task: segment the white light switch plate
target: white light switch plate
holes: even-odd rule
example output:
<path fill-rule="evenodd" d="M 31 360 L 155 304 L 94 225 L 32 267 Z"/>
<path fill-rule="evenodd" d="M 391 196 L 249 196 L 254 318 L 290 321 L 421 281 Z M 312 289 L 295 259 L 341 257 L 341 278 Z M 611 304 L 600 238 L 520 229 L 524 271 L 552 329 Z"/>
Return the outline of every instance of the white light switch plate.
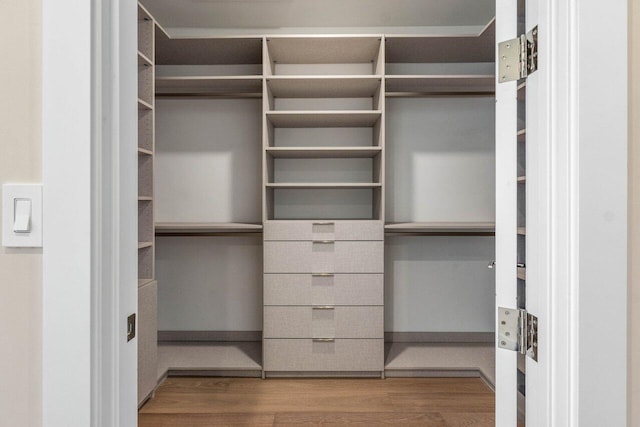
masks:
<path fill-rule="evenodd" d="M 5 247 L 42 247 L 42 184 L 4 184 L 2 187 L 2 245 Z M 30 212 L 30 217 L 28 221 L 28 232 L 15 232 L 14 229 L 16 225 L 16 207 L 19 207 L 26 200 L 31 201 Z M 24 218 L 17 218 L 20 225 L 24 225 Z"/>

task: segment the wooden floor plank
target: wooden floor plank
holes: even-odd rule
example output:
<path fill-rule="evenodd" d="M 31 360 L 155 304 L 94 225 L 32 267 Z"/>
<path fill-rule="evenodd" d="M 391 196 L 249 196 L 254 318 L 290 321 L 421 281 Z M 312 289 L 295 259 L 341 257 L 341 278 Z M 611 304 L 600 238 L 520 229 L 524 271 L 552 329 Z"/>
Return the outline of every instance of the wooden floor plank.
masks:
<path fill-rule="evenodd" d="M 359 426 L 363 427 L 378 426 L 397 426 L 399 425 L 413 427 L 449 427 L 441 415 L 437 413 L 377 413 L 372 413 L 276 413 L 274 426 L 281 427 L 308 426 Z"/>
<path fill-rule="evenodd" d="M 459 412 L 464 413 L 471 412 L 475 413 L 479 412 L 489 413 L 494 411 L 495 402 L 493 395 L 487 394 L 462 394 L 442 393 L 438 394 L 432 393 L 390 393 L 389 396 L 396 410 L 414 412 L 418 411 L 439 412 Z"/>
<path fill-rule="evenodd" d="M 275 414 L 139 414 L 138 423 L 138 427 L 201 427 L 222 426 L 245 427 L 272 427 L 274 423 Z"/>
<path fill-rule="evenodd" d="M 448 427 L 494 427 L 495 423 L 495 418 L 494 413 L 441 413 Z"/>

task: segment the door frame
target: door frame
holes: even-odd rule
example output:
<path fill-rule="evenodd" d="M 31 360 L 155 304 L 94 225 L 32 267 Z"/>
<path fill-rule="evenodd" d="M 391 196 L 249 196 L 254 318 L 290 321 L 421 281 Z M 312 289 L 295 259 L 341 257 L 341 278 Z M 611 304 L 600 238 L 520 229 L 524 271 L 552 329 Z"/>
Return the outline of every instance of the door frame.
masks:
<path fill-rule="evenodd" d="M 44 426 L 137 426 L 137 339 L 126 341 L 126 317 L 137 310 L 137 45 L 130 42 L 137 39 L 137 2 L 129 0 L 59 0 L 42 2 L 43 42 L 43 193 L 45 214 L 43 218 L 43 391 L 42 395 L 43 421 Z"/>
<path fill-rule="evenodd" d="M 136 54 L 131 39 L 136 37 L 137 3 L 129 0 L 61 0 L 43 3 L 43 182 L 44 186 L 43 311 L 43 419 L 46 426 L 91 425 L 136 426 L 136 341 L 124 341 L 126 314 L 137 311 L 136 246 L 137 237 L 136 190 L 130 183 L 136 181 Z M 543 364 L 540 398 L 527 403 L 541 409 L 540 422 L 550 426 L 626 425 L 626 294 L 627 7 L 627 1 L 571 0 L 564 2 L 536 1 L 539 25 L 549 29 L 545 42 L 553 65 L 545 70 L 545 58 L 540 58 L 540 72 L 549 72 L 543 104 L 545 118 L 537 131 L 547 136 L 550 164 L 549 184 L 543 195 L 548 203 L 548 267 L 543 316 L 550 320 L 540 333 L 548 334 L 548 346 L 541 353 Z M 607 299 L 602 298 L 603 283 L 607 285 Z"/>

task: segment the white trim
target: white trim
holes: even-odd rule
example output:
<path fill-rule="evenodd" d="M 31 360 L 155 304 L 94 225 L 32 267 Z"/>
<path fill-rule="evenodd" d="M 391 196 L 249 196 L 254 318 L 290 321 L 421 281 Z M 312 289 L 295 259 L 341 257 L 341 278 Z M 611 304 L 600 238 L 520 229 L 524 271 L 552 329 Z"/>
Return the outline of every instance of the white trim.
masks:
<path fill-rule="evenodd" d="M 91 131 L 91 43 L 92 35 L 91 2 L 84 0 L 61 0 L 53 2 L 45 1 L 42 5 L 43 31 L 43 105 L 42 109 L 44 210 L 43 223 L 43 425 L 48 426 L 90 426 L 91 330 Z"/>

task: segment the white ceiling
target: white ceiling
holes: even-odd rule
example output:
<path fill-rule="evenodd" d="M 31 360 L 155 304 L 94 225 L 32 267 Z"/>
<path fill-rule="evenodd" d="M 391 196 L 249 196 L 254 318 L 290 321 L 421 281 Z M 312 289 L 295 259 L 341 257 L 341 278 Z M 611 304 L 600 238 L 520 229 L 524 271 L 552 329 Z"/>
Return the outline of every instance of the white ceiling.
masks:
<path fill-rule="evenodd" d="M 169 28 L 234 28 L 238 29 L 261 28 L 268 29 L 304 27 L 395 27 L 462 26 L 482 26 L 488 23 L 495 14 L 495 0 L 141 0 L 162 26 Z"/>

